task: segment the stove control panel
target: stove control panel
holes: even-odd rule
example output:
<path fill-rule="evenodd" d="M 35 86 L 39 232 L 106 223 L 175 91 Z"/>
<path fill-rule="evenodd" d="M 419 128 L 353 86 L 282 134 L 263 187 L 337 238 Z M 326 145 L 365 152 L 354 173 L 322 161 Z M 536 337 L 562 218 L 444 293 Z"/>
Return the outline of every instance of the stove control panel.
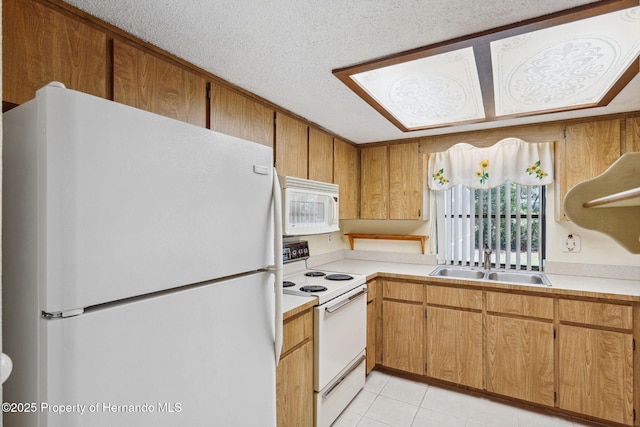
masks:
<path fill-rule="evenodd" d="M 283 250 L 282 254 L 284 263 L 301 260 L 307 259 L 309 256 L 309 249 L 307 241 L 299 241 L 297 242 L 289 242 L 283 244 Z"/>

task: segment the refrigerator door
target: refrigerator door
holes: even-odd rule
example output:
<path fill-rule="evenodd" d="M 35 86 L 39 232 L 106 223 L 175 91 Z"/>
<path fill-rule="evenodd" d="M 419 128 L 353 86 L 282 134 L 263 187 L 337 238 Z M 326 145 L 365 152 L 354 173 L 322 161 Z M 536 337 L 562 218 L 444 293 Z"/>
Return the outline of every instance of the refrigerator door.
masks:
<path fill-rule="evenodd" d="M 28 258 L 37 263 L 40 309 L 46 312 L 72 311 L 79 308 L 264 268 L 274 260 L 271 203 L 273 164 L 271 148 L 64 88 L 47 86 L 39 91 L 35 99 L 7 113 L 5 141 L 9 158 L 5 158 L 5 176 L 17 196 L 12 202 L 37 207 L 35 223 L 16 214 L 14 220 L 23 222 L 17 228 L 31 231 L 15 239 L 38 239 L 33 245 L 36 249 Z M 15 122 L 31 122 L 36 131 L 10 125 Z M 14 115 L 34 113 L 36 117 L 16 119 Z"/>
<path fill-rule="evenodd" d="M 49 406 L 40 409 L 40 427 L 46 419 L 47 427 L 178 426 L 275 426 L 275 366 L 273 362 L 274 316 L 273 280 L 270 273 L 257 273 L 251 275 L 189 288 L 102 309 L 88 311 L 79 316 L 60 320 L 41 320 L 43 343 L 41 401 Z"/>

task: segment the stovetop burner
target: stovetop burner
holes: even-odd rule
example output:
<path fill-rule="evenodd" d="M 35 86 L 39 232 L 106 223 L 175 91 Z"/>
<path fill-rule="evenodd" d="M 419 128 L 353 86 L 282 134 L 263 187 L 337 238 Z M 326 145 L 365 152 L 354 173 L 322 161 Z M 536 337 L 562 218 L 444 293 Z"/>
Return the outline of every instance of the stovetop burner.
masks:
<path fill-rule="evenodd" d="M 333 299 L 349 291 L 365 284 L 367 277 L 361 274 L 347 272 L 338 270 L 325 270 L 321 267 L 307 268 L 306 261 L 294 261 L 284 265 L 283 270 L 283 292 L 285 294 L 317 299 L 319 305 L 324 304 Z M 290 281 L 293 285 L 285 283 Z"/>
<path fill-rule="evenodd" d="M 319 285 L 308 285 L 300 287 L 300 290 L 306 292 L 312 293 L 317 292 L 323 292 L 327 290 L 327 288 L 323 286 Z"/>
<path fill-rule="evenodd" d="M 308 277 L 320 277 L 325 276 L 325 273 L 320 271 L 309 271 L 311 272 L 306 272 L 304 275 Z"/>
<path fill-rule="evenodd" d="M 351 275 L 338 273 L 339 274 L 330 274 L 323 277 L 327 280 L 340 281 L 352 280 L 354 278 Z"/>
<path fill-rule="evenodd" d="M 284 288 L 291 287 L 295 286 L 295 283 L 290 281 L 283 281 L 282 285 L 283 285 Z"/>

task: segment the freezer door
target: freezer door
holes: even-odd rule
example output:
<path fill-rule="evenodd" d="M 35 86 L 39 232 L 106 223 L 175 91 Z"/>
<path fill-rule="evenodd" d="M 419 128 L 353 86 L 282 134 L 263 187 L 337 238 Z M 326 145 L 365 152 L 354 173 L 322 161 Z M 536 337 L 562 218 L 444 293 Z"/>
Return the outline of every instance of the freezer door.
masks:
<path fill-rule="evenodd" d="M 37 239 L 37 252 L 25 256 L 26 262 L 39 263 L 29 268 L 38 271 L 38 282 L 41 288 L 41 310 L 48 312 L 65 311 L 260 269 L 273 263 L 272 187 L 273 159 L 271 148 L 71 90 L 47 86 L 37 93 L 37 114 L 32 120 L 38 131 L 23 137 L 19 132 L 7 132 L 12 158 L 5 158 L 6 176 L 18 198 L 23 198 L 27 207 L 20 207 L 20 200 L 15 200 L 14 229 L 22 230 L 13 243 Z M 29 206 L 37 206 L 37 223 L 20 223 L 33 220 L 19 214 Z M 20 106 L 14 114 L 29 113 L 33 108 Z M 20 162 L 31 162 L 28 168 Z M 37 140 L 27 140 L 37 134 Z"/>
<path fill-rule="evenodd" d="M 41 321 L 49 356 L 43 355 L 43 395 L 40 401 L 50 406 L 40 411 L 41 427 L 46 418 L 47 427 L 178 426 L 275 426 L 275 389 L 273 287 L 273 276 L 267 273 L 258 274 L 206 285 L 90 312 L 69 319 Z M 70 412 L 56 413 L 62 406 L 53 405 L 63 405 Z"/>

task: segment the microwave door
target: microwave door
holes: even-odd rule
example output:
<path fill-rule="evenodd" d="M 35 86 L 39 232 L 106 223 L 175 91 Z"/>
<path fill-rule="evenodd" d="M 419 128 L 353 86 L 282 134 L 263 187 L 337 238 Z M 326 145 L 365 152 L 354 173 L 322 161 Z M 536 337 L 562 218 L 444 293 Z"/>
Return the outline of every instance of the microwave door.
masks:
<path fill-rule="evenodd" d="M 338 217 L 337 204 L 333 195 L 323 193 L 293 189 L 285 189 L 284 226 L 284 235 L 305 235 L 326 233 L 338 230 Z"/>

